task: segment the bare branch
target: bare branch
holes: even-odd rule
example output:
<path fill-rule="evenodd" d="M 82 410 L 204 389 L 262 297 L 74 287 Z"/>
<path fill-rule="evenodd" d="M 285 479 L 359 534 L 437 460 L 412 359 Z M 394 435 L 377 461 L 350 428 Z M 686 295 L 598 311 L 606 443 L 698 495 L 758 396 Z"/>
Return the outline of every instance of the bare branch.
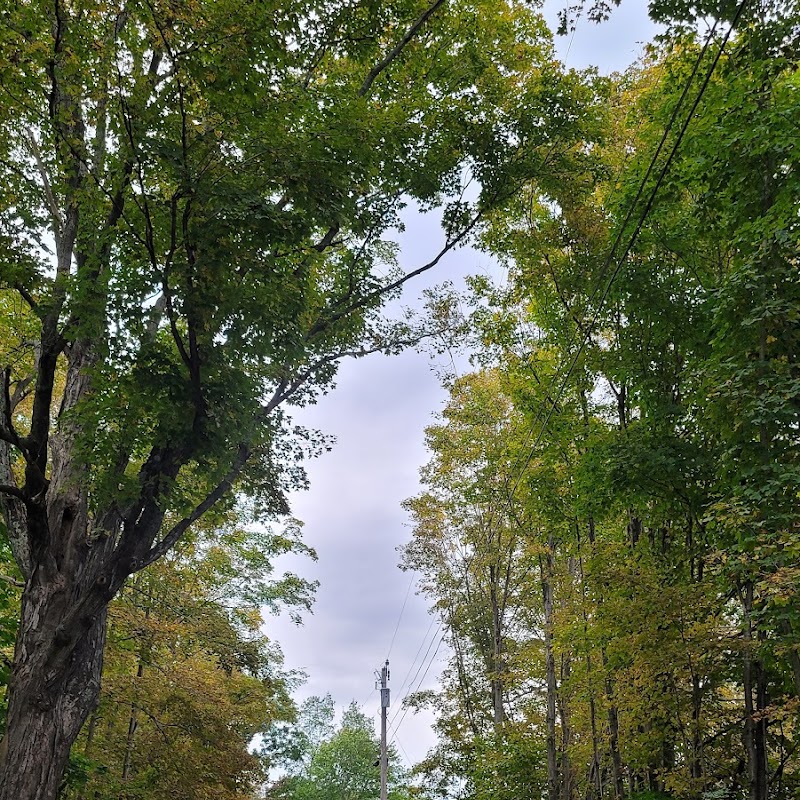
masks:
<path fill-rule="evenodd" d="M 56 237 L 59 237 L 64 225 L 64 218 L 52 189 L 46 167 L 42 158 L 40 149 L 34 132 L 29 128 L 26 132 L 26 138 L 35 160 L 42 184 L 45 195 L 45 200 L 52 219 L 54 233 Z"/>
<path fill-rule="evenodd" d="M 376 299 L 402 286 L 410 280 L 434 268 L 445 255 L 462 243 L 475 228 L 483 217 L 483 210 L 478 210 L 472 218 L 457 235 L 447 241 L 437 254 L 429 261 L 411 272 L 406 273 L 396 280 L 390 283 L 379 287 L 333 313 L 329 317 L 320 318 L 310 329 L 306 338 L 310 339 L 326 330 L 333 324 L 356 311 L 366 307 Z"/>
<path fill-rule="evenodd" d="M 333 244 L 334 240 L 340 229 L 339 224 L 333 224 L 330 228 L 320 240 L 320 241 L 313 245 L 313 249 L 319 252 L 322 252 Z"/>

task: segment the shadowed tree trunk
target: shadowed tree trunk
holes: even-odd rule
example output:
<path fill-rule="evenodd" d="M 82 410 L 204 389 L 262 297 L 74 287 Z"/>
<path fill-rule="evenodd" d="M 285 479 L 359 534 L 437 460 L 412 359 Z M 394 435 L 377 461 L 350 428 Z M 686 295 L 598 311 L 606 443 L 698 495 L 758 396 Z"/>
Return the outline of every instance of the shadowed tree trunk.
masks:
<path fill-rule="evenodd" d="M 15 663 L 9 690 L 8 733 L 3 742 L 3 763 L 15 765 L 13 770 L 4 770 L 5 778 L 0 789 L 1 800 L 47 800 L 56 796 L 60 780 L 68 761 L 71 746 L 88 716 L 96 705 L 99 696 L 106 618 L 104 609 L 95 619 L 76 644 L 64 667 L 49 666 L 48 662 L 56 664 L 61 661 L 57 646 L 46 647 L 39 632 L 44 626 L 53 631 L 56 602 L 43 602 L 29 593 L 24 600 L 21 624 L 17 644 L 18 657 Z M 51 654 L 49 659 L 41 657 L 46 653 Z"/>

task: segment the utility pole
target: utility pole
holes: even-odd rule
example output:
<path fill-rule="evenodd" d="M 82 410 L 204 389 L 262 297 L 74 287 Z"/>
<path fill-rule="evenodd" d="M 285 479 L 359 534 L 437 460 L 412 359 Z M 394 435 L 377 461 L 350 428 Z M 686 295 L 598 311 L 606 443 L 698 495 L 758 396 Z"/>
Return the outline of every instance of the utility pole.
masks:
<path fill-rule="evenodd" d="M 376 677 L 380 682 L 381 708 L 381 733 L 380 756 L 380 800 L 387 800 L 388 796 L 388 791 L 387 787 L 388 779 L 388 757 L 387 734 L 387 713 L 390 703 L 390 691 L 388 687 L 388 683 L 390 675 L 389 668 L 389 661 L 387 659 L 379 675 L 376 670 Z"/>

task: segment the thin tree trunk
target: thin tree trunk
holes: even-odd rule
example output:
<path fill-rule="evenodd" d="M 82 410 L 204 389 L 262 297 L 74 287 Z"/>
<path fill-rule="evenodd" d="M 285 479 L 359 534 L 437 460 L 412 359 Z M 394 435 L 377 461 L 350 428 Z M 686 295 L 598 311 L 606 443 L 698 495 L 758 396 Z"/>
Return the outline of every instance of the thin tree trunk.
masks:
<path fill-rule="evenodd" d="M 618 746 L 619 734 L 619 728 L 618 713 L 613 693 L 613 688 L 611 680 L 608 674 L 606 650 L 602 645 L 601 654 L 605 675 L 604 686 L 608 708 L 607 714 L 609 733 L 609 748 L 612 766 L 612 777 L 614 785 L 614 798 L 620 798 L 624 796 L 622 762 Z"/>
<path fill-rule="evenodd" d="M 93 750 L 94 738 L 99 718 L 99 712 L 97 707 L 95 707 L 90 716 L 87 728 L 87 733 L 84 751 L 84 756 L 89 759 Z M 78 794 L 78 800 L 85 800 L 85 786 L 82 786 Z"/>
<path fill-rule="evenodd" d="M 497 587 L 499 578 L 496 566 L 490 565 L 490 598 L 492 618 L 492 644 L 493 674 L 490 681 L 492 698 L 494 721 L 495 728 L 499 729 L 505 721 L 505 712 L 503 699 L 504 687 L 504 677 L 505 667 L 503 655 L 502 622 Z"/>
<path fill-rule="evenodd" d="M 127 782 L 130 776 L 135 739 L 135 735 L 138 728 L 138 710 L 136 704 L 132 702 L 130 710 L 128 730 L 126 738 L 126 745 L 121 776 L 123 784 Z M 138 681 L 142 678 L 144 666 L 143 661 L 140 656 L 137 668 L 136 677 Z"/>
<path fill-rule="evenodd" d="M 695 781 L 699 782 L 703 775 L 702 752 L 703 744 L 701 726 L 702 704 L 703 694 L 699 676 L 693 672 L 692 677 L 692 749 L 690 761 L 690 775 Z"/>
<path fill-rule="evenodd" d="M 600 760 L 600 747 L 594 691 L 594 678 L 591 654 L 587 649 L 585 656 L 587 686 L 589 697 L 590 724 L 592 740 L 592 762 L 589 775 L 589 788 L 586 795 L 587 799 L 591 797 L 591 787 L 593 784 L 597 794 L 593 796 L 598 800 L 603 800 L 603 779 Z M 576 534 L 578 545 L 578 575 L 581 587 L 581 603 L 584 639 L 588 641 L 588 617 L 585 604 L 585 576 L 583 567 L 582 548 L 582 540 L 579 524 L 576 520 Z M 594 543 L 594 531 L 593 522 L 590 517 L 589 530 L 590 545 Z"/>
<path fill-rule="evenodd" d="M 766 689 L 763 666 L 760 660 L 754 656 L 754 627 L 752 623 L 753 591 L 753 584 L 749 582 L 741 589 L 744 617 L 744 629 L 743 686 L 745 707 L 744 744 L 747 761 L 749 789 L 748 794 L 749 800 L 768 800 L 768 784 L 766 750 L 766 717 L 764 713 L 766 706 Z"/>
<path fill-rule="evenodd" d="M 553 599 L 552 584 L 554 540 L 552 534 L 548 538 L 548 547 L 546 555 L 539 558 L 541 588 L 543 600 L 546 679 L 546 731 L 548 800 L 559 800 L 560 793 L 557 756 L 556 717 L 556 701 L 557 689 L 552 635 L 553 625 Z"/>
<path fill-rule="evenodd" d="M 609 738 L 609 747 L 612 769 L 612 777 L 614 789 L 614 798 L 622 798 L 624 794 L 622 771 L 622 762 L 618 747 L 619 729 L 618 714 L 613 692 L 613 688 L 607 665 L 607 655 L 605 646 L 601 645 L 601 658 L 604 674 L 604 689 L 606 697 Z M 590 517 L 588 523 L 588 532 L 590 544 L 594 553 L 596 544 L 594 520 Z M 597 599 L 598 607 L 604 603 L 602 593 L 598 591 Z"/>
<path fill-rule="evenodd" d="M 563 689 L 557 693 L 558 708 L 561 730 L 561 800 L 572 800 L 574 792 L 574 783 L 569 749 L 572 743 L 572 732 L 569 711 Z M 561 664 L 561 676 L 560 683 L 562 687 L 571 674 L 571 661 L 568 655 L 562 655 Z"/>
<path fill-rule="evenodd" d="M 561 800 L 572 800 L 575 791 L 574 778 L 570 754 L 570 749 L 572 745 L 572 731 L 569 705 L 564 687 L 571 674 L 572 665 L 570 653 L 562 651 L 560 669 L 559 689 L 557 693 L 558 711 L 561 729 Z M 573 555 L 568 558 L 568 573 L 574 583 L 578 576 L 578 561 Z M 564 601 L 562 597 L 560 604 L 563 608 Z"/>

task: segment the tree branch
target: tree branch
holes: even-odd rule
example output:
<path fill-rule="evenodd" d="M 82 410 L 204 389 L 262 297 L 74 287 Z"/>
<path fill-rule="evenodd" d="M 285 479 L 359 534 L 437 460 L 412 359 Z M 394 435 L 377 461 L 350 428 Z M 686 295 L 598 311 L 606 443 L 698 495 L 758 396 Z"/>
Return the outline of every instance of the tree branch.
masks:
<path fill-rule="evenodd" d="M 368 94 L 376 78 L 397 59 L 404 49 L 427 21 L 447 0 L 435 0 L 432 4 L 415 20 L 397 44 L 388 52 L 384 58 L 371 69 L 359 91 L 359 96 L 363 97 Z"/>
<path fill-rule="evenodd" d="M 307 341 L 326 330 L 333 324 L 356 311 L 365 307 L 378 298 L 402 286 L 410 280 L 434 268 L 445 255 L 462 243 L 478 224 L 483 217 L 484 212 L 481 208 L 456 236 L 448 240 L 435 257 L 423 265 L 388 284 L 381 286 L 349 304 L 327 317 L 319 319 L 310 329 L 306 337 Z"/>
<path fill-rule="evenodd" d="M 178 541 L 191 525 L 210 509 L 230 491 L 235 481 L 239 477 L 251 454 L 251 446 L 246 443 L 241 443 L 233 463 L 223 479 L 216 486 L 193 511 L 170 529 L 161 540 L 154 545 L 140 563 L 136 567 L 137 571 L 151 564 L 167 553 Z"/>
<path fill-rule="evenodd" d="M 46 204 L 51 215 L 55 237 L 59 237 L 64 224 L 64 219 L 54 194 L 52 188 L 46 168 L 42 158 L 40 149 L 34 133 L 30 128 L 26 132 L 26 138 L 35 160 L 40 177 L 42 181 Z"/>
<path fill-rule="evenodd" d="M 0 484 L 0 494 L 4 494 L 17 499 L 25 503 L 27 499 L 23 491 L 14 485 L 4 484 Z"/>

